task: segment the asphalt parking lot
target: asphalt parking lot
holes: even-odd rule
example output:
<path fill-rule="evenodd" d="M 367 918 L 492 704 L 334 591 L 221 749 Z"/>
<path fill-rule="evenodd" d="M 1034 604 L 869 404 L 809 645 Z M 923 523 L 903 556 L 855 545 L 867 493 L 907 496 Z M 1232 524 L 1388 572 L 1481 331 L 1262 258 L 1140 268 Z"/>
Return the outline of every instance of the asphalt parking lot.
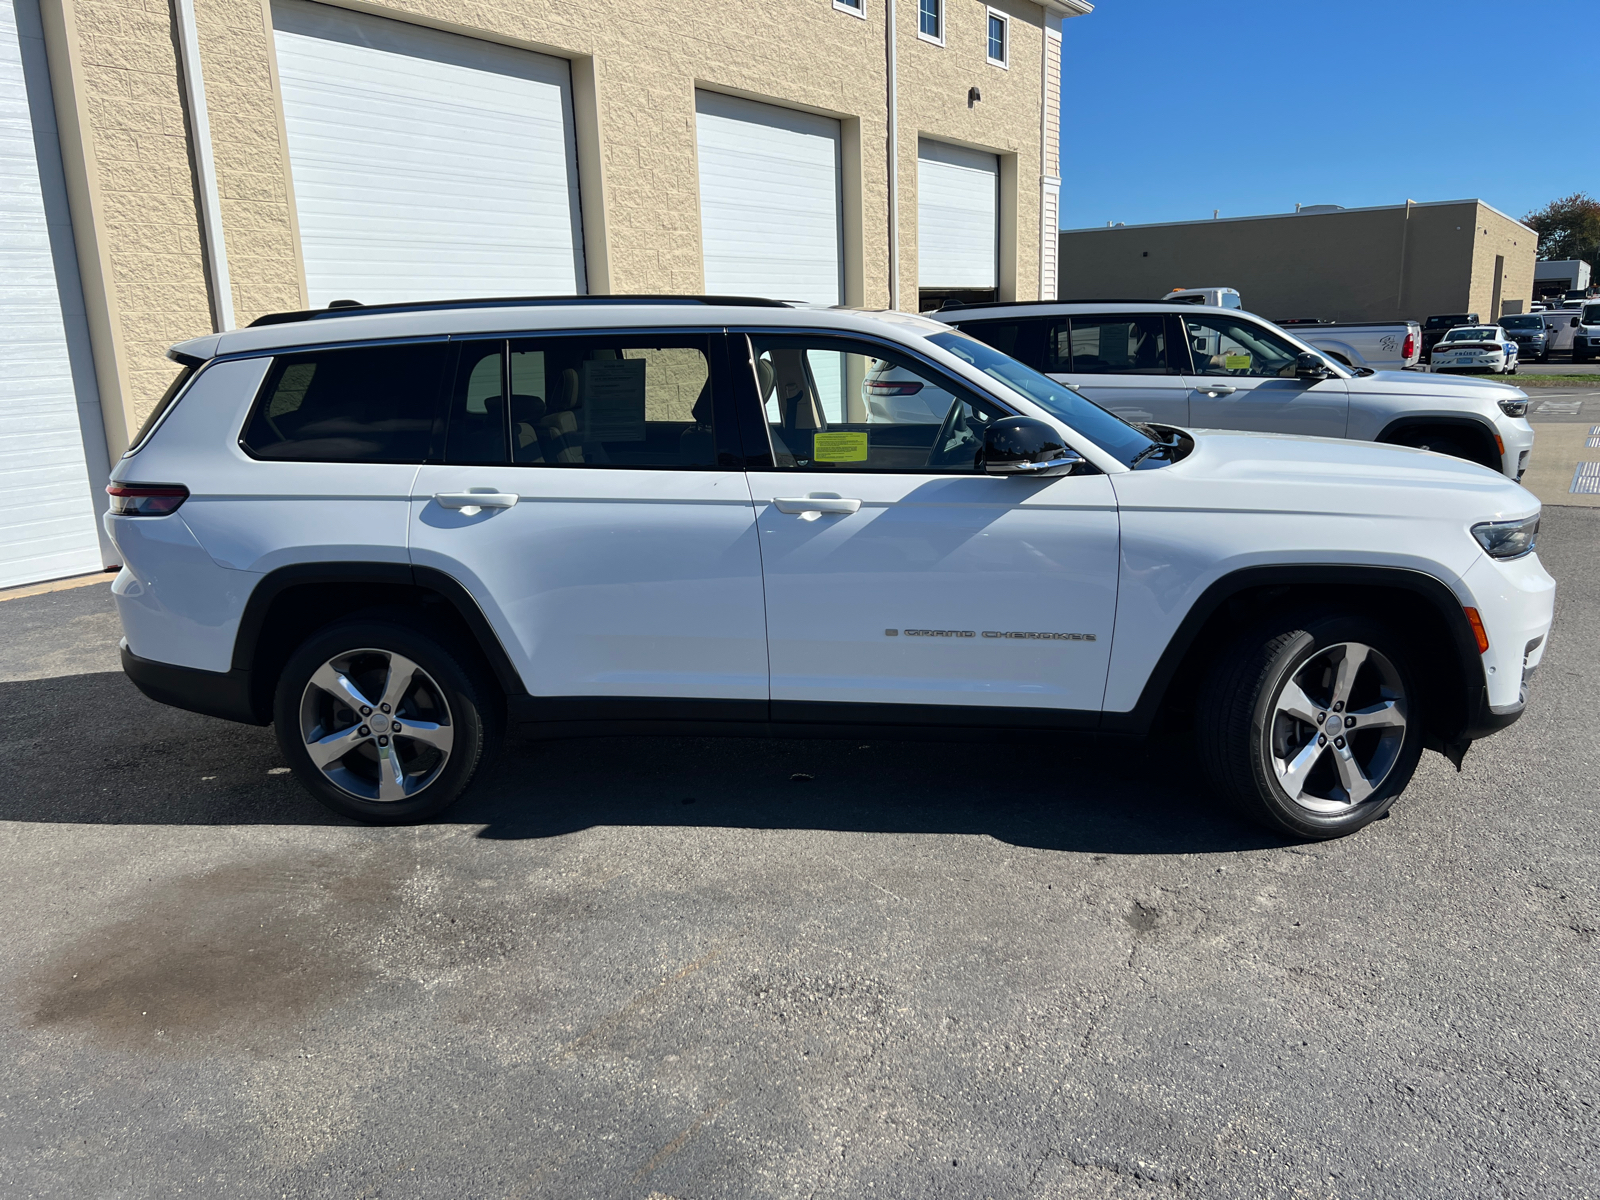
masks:
<path fill-rule="evenodd" d="M 1528 716 L 1507 733 L 1474 747 L 1460 774 L 1431 754 L 1392 817 L 1341 843 L 1293 845 L 1222 815 L 1197 788 L 1183 742 L 1027 746 L 623 739 L 523 744 L 507 755 L 487 792 L 434 827 L 371 830 L 329 817 L 286 776 L 270 733 L 167 709 L 141 698 L 115 668 L 116 621 L 103 585 L 0 601 L 0 715 L 7 776 L 0 807 L 8 934 L 0 945 L 0 1193 L 7 1197 L 1063 1197 L 1586 1197 L 1600 1192 L 1599 748 L 1593 682 L 1600 659 L 1600 511 L 1547 507 L 1540 553 L 1561 584 L 1556 626 Z"/>

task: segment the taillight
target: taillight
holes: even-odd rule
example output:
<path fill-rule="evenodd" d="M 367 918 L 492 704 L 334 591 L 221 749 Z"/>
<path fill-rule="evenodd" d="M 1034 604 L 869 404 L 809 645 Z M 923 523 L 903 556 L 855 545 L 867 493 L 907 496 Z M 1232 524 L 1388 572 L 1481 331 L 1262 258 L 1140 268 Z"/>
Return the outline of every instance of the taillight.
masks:
<path fill-rule="evenodd" d="M 1402 358 L 1408 358 L 1412 357 L 1416 350 L 1416 344 L 1414 336 L 1408 332 L 1405 338 L 1402 348 Z"/>
<path fill-rule="evenodd" d="M 913 395 L 920 391 L 924 385 L 919 381 L 896 382 L 868 381 L 865 388 L 872 394 L 881 396 L 898 395 Z"/>
<path fill-rule="evenodd" d="M 189 496 L 188 489 L 181 485 L 112 483 L 105 488 L 110 498 L 110 509 L 113 514 L 131 516 L 155 516 L 169 514 L 177 510 Z"/>

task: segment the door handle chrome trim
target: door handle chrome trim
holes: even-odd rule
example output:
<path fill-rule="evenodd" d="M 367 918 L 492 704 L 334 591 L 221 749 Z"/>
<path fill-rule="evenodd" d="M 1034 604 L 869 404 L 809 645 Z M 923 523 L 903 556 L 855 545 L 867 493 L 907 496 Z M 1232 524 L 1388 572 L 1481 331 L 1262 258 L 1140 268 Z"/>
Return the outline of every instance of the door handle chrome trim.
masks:
<path fill-rule="evenodd" d="M 460 492 L 435 493 L 433 499 L 442 507 L 461 511 L 463 515 L 472 516 L 487 508 L 498 509 L 507 509 L 517 504 L 519 499 L 518 494 L 497 492 L 492 490 L 471 490 Z"/>
<path fill-rule="evenodd" d="M 1229 385 L 1217 385 L 1215 386 L 1206 386 L 1195 388 L 1200 391 L 1212 396 L 1220 396 L 1233 394 L 1239 389 Z"/>
<path fill-rule="evenodd" d="M 858 512 L 862 503 L 859 499 L 834 497 L 801 497 L 799 498 L 774 498 L 773 502 L 780 512 L 812 519 L 821 514 L 849 515 Z"/>

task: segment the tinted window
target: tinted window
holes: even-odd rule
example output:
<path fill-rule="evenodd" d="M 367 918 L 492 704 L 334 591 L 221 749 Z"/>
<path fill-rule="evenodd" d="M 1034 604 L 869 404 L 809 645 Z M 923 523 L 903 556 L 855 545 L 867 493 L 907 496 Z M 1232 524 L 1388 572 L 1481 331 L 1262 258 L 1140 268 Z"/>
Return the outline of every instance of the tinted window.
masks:
<path fill-rule="evenodd" d="M 990 345 L 1004 354 L 1016 359 L 1035 369 L 1043 369 L 1044 345 L 1048 331 L 1055 322 L 1051 319 L 1034 318 L 1021 320 L 991 320 L 959 322 L 956 327 Z"/>
<path fill-rule="evenodd" d="M 715 429 L 715 405 L 708 338 L 690 337 L 608 335 L 593 337 L 532 337 L 498 344 L 460 362 L 452 407 L 450 449 L 455 455 L 455 420 L 491 420 L 507 384 L 510 396 L 507 429 L 513 463 L 535 466 L 580 467 L 716 467 L 718 460 Z M 495 433 L 462 444 L 494 446 Z"/>
<path fill-rule="evenodd" d="M 960 331 L 933 334 L 927 339 L 1024 396 L 1122 462 L 1128 465 L 1142 451 L 1154 444 L 1152 439 L 1070 387 L 1032 369 Z"/>
<path fill-rule="evenodd" d="M 985 426 L 1005 411 L 909 356 L 901 356 L 876 345 L 820 335 L 752 337 L 757 386 L 766 413 L 775 466 L 792 469 L 942 472 L 975 470 Z"/>
<path fill-rule="evenodd" d="M 1046 371 L 1087 374 L 1168 374 L 1169 368 L 1166 341 L 1166 317 L 1160 314 L 1120 315 L 1106 316 L 1078 316 L 1056 323 L 1046 343 Z"/>
<path fill-rule="evenodd" d="M 308 461 L 421 463 L 428 457 L 440 408 L 442 375 L 450 351 L 446 343 L 351 347 L 281 356 L 275 359 L 242 440 L 248 451 L 261 458 Z"/>
<path fill-rule="evenodd" d="M 452 391 L 446 445 L 446 460 L 453 463 L 504 463 L 507 458 L 507 416 L 504 399 L 505 342 L 498 340 L 464 343 L 460 350 Z"/>
<path fill-rule="evenodd" d="M 1517 330 L 1538 330 L 1543 328 L 1543 320 L 1537 316 L 1508 316 L 1503 318 L 1501 324 L 1503 328 Z"/>
<path fill-rule="evenodd" d="M 1600 305 L 1589 305 L 1583 308 L 1581 317 L 1582 323 L 1586 325 L 1595 324 L 1600 324 Z"/>

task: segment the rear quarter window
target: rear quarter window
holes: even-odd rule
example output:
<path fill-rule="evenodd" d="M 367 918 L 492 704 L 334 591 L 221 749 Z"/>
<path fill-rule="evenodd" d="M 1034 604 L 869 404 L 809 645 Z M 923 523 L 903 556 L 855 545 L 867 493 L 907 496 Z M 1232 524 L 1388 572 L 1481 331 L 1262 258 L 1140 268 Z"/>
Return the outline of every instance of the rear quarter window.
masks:
<path fill-rule="evenodd" d="M 426 461 L 442 424 L 442 381 L 450 347 L 442 342 L 434 343 L 336 348 L 278 356 L 268 373 L 240 442 L 255 457 L 272 460 L 338 462 L 415 463 Z"/>
<path fill-rule="evenodd" d="M 1046 356 L 1046 331 L 1050 321 L 1046 319 L 982 320 L 961 322 L 955 327 L 1036 370 L 1043 370 Z"/>

